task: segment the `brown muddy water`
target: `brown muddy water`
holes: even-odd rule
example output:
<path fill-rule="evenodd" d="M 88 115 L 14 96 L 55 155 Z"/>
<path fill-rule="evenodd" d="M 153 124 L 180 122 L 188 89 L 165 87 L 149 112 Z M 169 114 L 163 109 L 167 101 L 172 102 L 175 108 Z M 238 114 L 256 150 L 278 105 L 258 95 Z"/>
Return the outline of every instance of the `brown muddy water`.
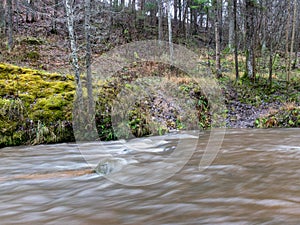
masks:
<path fill-rule="evenodd" d="M 242 129 L 227 130 L 221 149 L 212 164 L 205 170 L 200 172 L 198 166 L 209 137 L 209 133 L 200 133 L 197 147 L 191 158 L 182 169 L 167 179 L 150 185 L 133 186 L 115 182 L 102 175 L 92 173 L 77 144 L 65 144 L 12 147 L 0 149 L 0 224 L 69 224 L 73 225 L 92 224 L 188 224 L 299 224 L 300 218 L 300 129 L 276 129 L 264 130 Z M 134 145 L 126 145 L 126 141 L 100 143 L 85 143 L 83 149 L 90 150 L 89 156 L 94 156 L 100 160 L 104 157 L 114 157 L 125 163 L 132 163 L 142 168 L 150 162 L 162 160 L 170 155 L 174 150 L 179 141 L 191 137 L 180 134 L 173 134 L 153 139 L 158 143 L 150 148 L 146 145 L 147 139 L 140 139 L 134 140 Z M 145 146 L 144 150 L 137 151 L 133 146 Z M 150 172 L 157 173 L 156 167 Z"/>

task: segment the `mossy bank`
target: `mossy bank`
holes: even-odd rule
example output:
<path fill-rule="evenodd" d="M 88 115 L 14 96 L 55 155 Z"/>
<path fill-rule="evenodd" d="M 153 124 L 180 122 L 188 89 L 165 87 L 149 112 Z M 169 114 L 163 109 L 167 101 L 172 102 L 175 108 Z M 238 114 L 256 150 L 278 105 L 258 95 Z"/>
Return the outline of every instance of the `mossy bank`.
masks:
<path fill-rule="evenodd" d="M 71 123 L 72 117 L 72 104 L 75 93 L 74 81 L 72 76 L 63 76 L 58 74 L 23 68 L 7 64 L 0 64 L 0 147 L 12 145 L 29 144 L 51 143 L 74 140 Z"/>
<path fill-rule="evenodd" d="M 135 71 L 147 68 L 147 65 L 141 65 L 131 69 L 125 68 L 114 77 L 105 81 L 101 80 L 94 82 L 97 86 L 96 91 L 95 117 L 97 132 L 96 139 L 109 140 L 120 138 L 129 138 L 150 135 L 163 134 L 171 130 L 190 129 L 195 126 L 204 130 L 210 126 L 209 104 L 201 92 L 199 85 L 183 74 L 168 81 L 164 73 L 170 72 L 168 68 L 160 66 L 161 74 L 152 76 L 153 71 L 149 71 L 148 78 L 143 85 L 136 81 L 145 75 L 145 71 L 139 72 Z M 74 78 L 70 75 L 64 76 L 15 66 L 7 64 L 0 64 L 0 147 L 6 146 L 26 144 L 54 143 L 71 141 L 75 141 L 72 123 L 73 109 L 75 93 Z M 83 131 L 89 127 L 89 121 L 83 121 Z M 83 132 L 81 138 L 89 138 L 90 132 Z M 133 96 L 132 104 L 128 104 L 127 96 Z M 82 132 L 81 128 L 76 128 L 74 132 Z M 111 109 L 119 107 L 117 113 Z M 81 111 L 83 119 L 88 118 Z M 174 97 L 167 96 L 165 90 Z M 84 85 L 86 79 L 82 76 Z M 159 65 L 153 66 L 158 70 Z"/>
<path fill-rule="evenodd" d="M 160 135 L 172 130 L 191 129 L 209 129 L 212 121 L 210 110 L 210 104 L 202 92 L 200 84 L 180 71 L 165 65 L 144 63 L 128 68 L 124 68 L 108 80 L 94 80 L 94 89 L 95 111 L 92 118 L 88 116 L 89 112 L 85 111 L 80 113 L 82 127 L 74 127 L 72 121 L 77 115 L 73 113 L 75 94 L 74 76 L 46 72 L 4 64 L 0 64 L 0 147 L 25 144 L 34 144 L 67 142 L 74 141 L 78 134 L 84 140 L 96 139 L 101 140 L 113 140 L 119 138 L 130 138 L 148 135 Z M 242 80 L 236 83 L 228 77 L 224 77 L 218 81 L 223 86 L 226 108 L 221 116 L 227 120 L 220 126 L 235 127 L 256 127 L 260 128 L 279 127 L 300 127 L 299 88 L 299 78 L 290 83 L 289 90 L 285 90 L 285 84 L 279 81 L 273 85 L 271 89 L 267 86 L 267 82 L 260 81 L 260 85 L 254 84 L 246 80 Z M 96 122 L 96 135 L 88 132 L 92 120 Z M 85 87 L 85 78 L 82 74 L 83 86 Z M 84 101 L 87 92 L 84 87 Z"/>

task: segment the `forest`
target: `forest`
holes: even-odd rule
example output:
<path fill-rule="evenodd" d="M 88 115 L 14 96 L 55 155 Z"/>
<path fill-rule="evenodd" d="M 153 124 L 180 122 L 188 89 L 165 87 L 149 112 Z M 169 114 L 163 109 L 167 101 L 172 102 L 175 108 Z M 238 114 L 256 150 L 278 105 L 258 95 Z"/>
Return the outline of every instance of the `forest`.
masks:
<path fill-rule="evenodd" d="M 177 130 L 200 129 L 209 129 L 215 126 L 230 128 L 257 128 L 300 127 L 300 59 L 300 0 L 294 0 L 112 0 L 108 1 L 102 0 L 5 0 L 0 3 L 0 147 L 25 144 L 53 143 L 78 140 L 111 140 L 161 134 Z M 162 62 L 142 59 L 142 55 L 128 49 L 134 60 L 117 69 L 113 68 L 114 74 L 106 79 L 98 79 L 94 65 L 115 49 L 133 43 L 144 43 L 151 40 L 163 45 L 161 49 L 168 59 Z M 197 64 L 197 74 L 208 73 L 209 80 L 216 83 L 220 89 L 225 107 L 217 114 L 221 121 L 217 123 L 213 105 L 200 83 L 172 61 L 176 57 L 186 64 Z M 131 98 L 118 99 L 121 95 L 134 95 L 133 103 L 127 108 L 123 107 Z M 188 55 L 189 50 L 198 57 L 194 62 L 193 55 Z M 115 115 L 118 107 L 124 115 Z M 152 54 L 156 55 L 159 49 L 154 48 Z M 152 51 L 150 47 L 142 51 Z M 145 95 L 139 99 L 136 95 Z"/>

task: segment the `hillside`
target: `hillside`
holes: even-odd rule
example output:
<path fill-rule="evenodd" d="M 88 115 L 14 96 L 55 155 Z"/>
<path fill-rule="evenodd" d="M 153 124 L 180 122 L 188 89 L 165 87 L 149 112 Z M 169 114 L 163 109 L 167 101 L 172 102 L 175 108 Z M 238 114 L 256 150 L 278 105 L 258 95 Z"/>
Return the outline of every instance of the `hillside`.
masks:
<path fill-rule="evenodd" d="M 1 39 L 0 44 L 1 49 L 0 62 L 0 146 L 64 142 L 75 140 L 72 125 L 75 94 L 75 86 L 72 68 L 70 61 L 70 55 L 68 35 L 63 24 L 58 25 L 57 32 L 52 33 L 47 30 L 50 21 L 44 20 L 39 20 L 33 23 L 20 22 L 18 26 L 18 33 L 14 36 L 15 44 L 13 50 L 9 51 L 6 47 L 6 39 Z M 98 139 L 105 140 L 160 134 L 176 130 L 191 129 L 190 124 L 196 121 L 197 129 L 210 129 L 212 120 L 210 110 L 211 105 L 198 83 L 190 79 L 188 75 L 176 68 L 155 62 L 148 62 L 132 65 L 119 71 L 113 78 L 97 83 L 95 117 Z M 254 82 L 244 77 L 236 81 L 234 75 L 234 65 L 233 54 L 224 49 L 222 56 L 222 77 L 218 79 L 218 84 L 222 88 L 226 109 L 221 116 L 225 118 L 225 126 L 229 128 L 243 128 L 300 127 L 300 110 L 299 106 L 300 80 L 299 69 L 295 68 L 292 72 L 292 78 L 288 86 L 284 80 L 283 68 L 279 74 L 273 77 L 272 87 L 265 73 L 260 74 Z M 102 39 L 94 43 L 92 57 L 95 62 L 103 54 L 117 46 L 130 42 L 141 40 L 155 39 L 159 33 L 156 28 L 146 21 L 142 27 L 129 27 L 133 24 L 128 22 L 130 15 L 125 13 L 114 18 L 114 28 Z M 158 89 L 150 91 L 140 102 L 136 102 L 126 113 L 125 123 L 116 124 L 112 115 L 112 109 L 120 93 L 141 93 L 142 87 L 134 81 L 144 77 L 150 77 L 147 82 L 158 85 Z M 174 35 L 174 42 L 182 45 L 198 54 L 201 63 L 206 64 L 214 77 L 214 53 L 207 38 L 207 34 L 184 37 L 182 33 L 178 32 Z M 84 48 L 79 48 L 80 70 L 84 71 Z M 164 92 L 169 84 L 175 91 L 177 98 L 171 98 Z M 241 62 L 240 71 L 245 70 L 244 59 L 241 53 L 240 58 Z M 278 62 L 278 68 L 283 67 L 282 60 L 279 55 Z M 87 81 L 83 72 L 82 80 L 84 87 Z M 179 103 L 176 99 L 185 99 L 186 104 Z"/>

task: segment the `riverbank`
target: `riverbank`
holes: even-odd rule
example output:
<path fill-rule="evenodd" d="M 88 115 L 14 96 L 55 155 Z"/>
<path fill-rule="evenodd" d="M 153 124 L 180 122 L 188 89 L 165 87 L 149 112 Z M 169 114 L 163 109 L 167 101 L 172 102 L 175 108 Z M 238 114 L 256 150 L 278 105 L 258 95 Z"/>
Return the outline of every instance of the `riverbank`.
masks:
<path fill-rule="evenodd" d="M 299 85 L 300 81 L 299 76 L 291 82 L 287 88 L 286 82 L 278 79 L 273 82 L 273 85 L 270 89 L 267 79 L 261 79 L 258 83 L 253 83 L 247 80 L 242 80 L 236 83 L 236 82 L 232 80 L 226 81 L 224 92 L 226 97 L 226 105 L 228 110 L 227 125 L 232 128 L 281 128 L 300 127 L 300 87 Z"/>
<path fill-rule="evenodd" d="M 100 140 L 111 140 L 119 138 L 128 138 L 149 135 L 160 135 L 173 130 L 195 129 L 191 124 L 195 125 L 200 129 L 209 129 L 211 125 L 210 105 L 199 85 L 182 73 L 175 71 L 177 75 L 164 83 L 161 79 L 171 72 L 169 67 L 160 65 L 152 65 L 153 70 L 160 70 L 160 75 L 154 76 L 148 81 L 147 87 L 155 86 L 155 89 L 147 88 L 139 83 L 131 82 L 141 76 L 150 76 L 144 71 L 154 72 L 145 69 L 142 73 L 133 73 L 133 70 L 126 70 L 122 71 L 110 80 L 98 82 L 98 99 L 96 105 L 95 118 L 98 135 Z M 72 114 L 75 91 L 74 80 L 71 75 L 63 75 L 14 66 L 7 64 L 0 64 L 0 147 L 16 145 L 66 142 L 75 140 L 72 125 Z M 226 128 L 260 128 L 283 127 L 300 127 L 299 88 L 299 80 L 294 79 L 286 90 L 284 82 L 276 81 L 271 89 L 267 85 L 266 81 L 260 81 L 259 85 L 243 79 L 237 83 L 228 77 L 224 77 L 219 80 L 225 98 L 226 112 Z M 122 100 L 121 95 L 145 95 L 128 108 L 123 108 L 126 112 L 121 123 L 117 122 L 112 114 L 112 107 L 116 108 L 116 99 L 122 106 L 126 105 L 126 98 Z M 146 64 L 135 67 L 135 72 L 149 66 Z"/>
<path fill-rule="evenodd" d="M 72 76 L 64 76 L 54 73 L 47 73 L 42 71 L 19 67 L 7 64 L 0 64 L 0 147 L 13 145 L 51 143 L 61 142 L 74 140 L 72 133 L 71 117 L 72 115 L 72 103 L 74 98 L 75 92 L 74 80 Z"/>

